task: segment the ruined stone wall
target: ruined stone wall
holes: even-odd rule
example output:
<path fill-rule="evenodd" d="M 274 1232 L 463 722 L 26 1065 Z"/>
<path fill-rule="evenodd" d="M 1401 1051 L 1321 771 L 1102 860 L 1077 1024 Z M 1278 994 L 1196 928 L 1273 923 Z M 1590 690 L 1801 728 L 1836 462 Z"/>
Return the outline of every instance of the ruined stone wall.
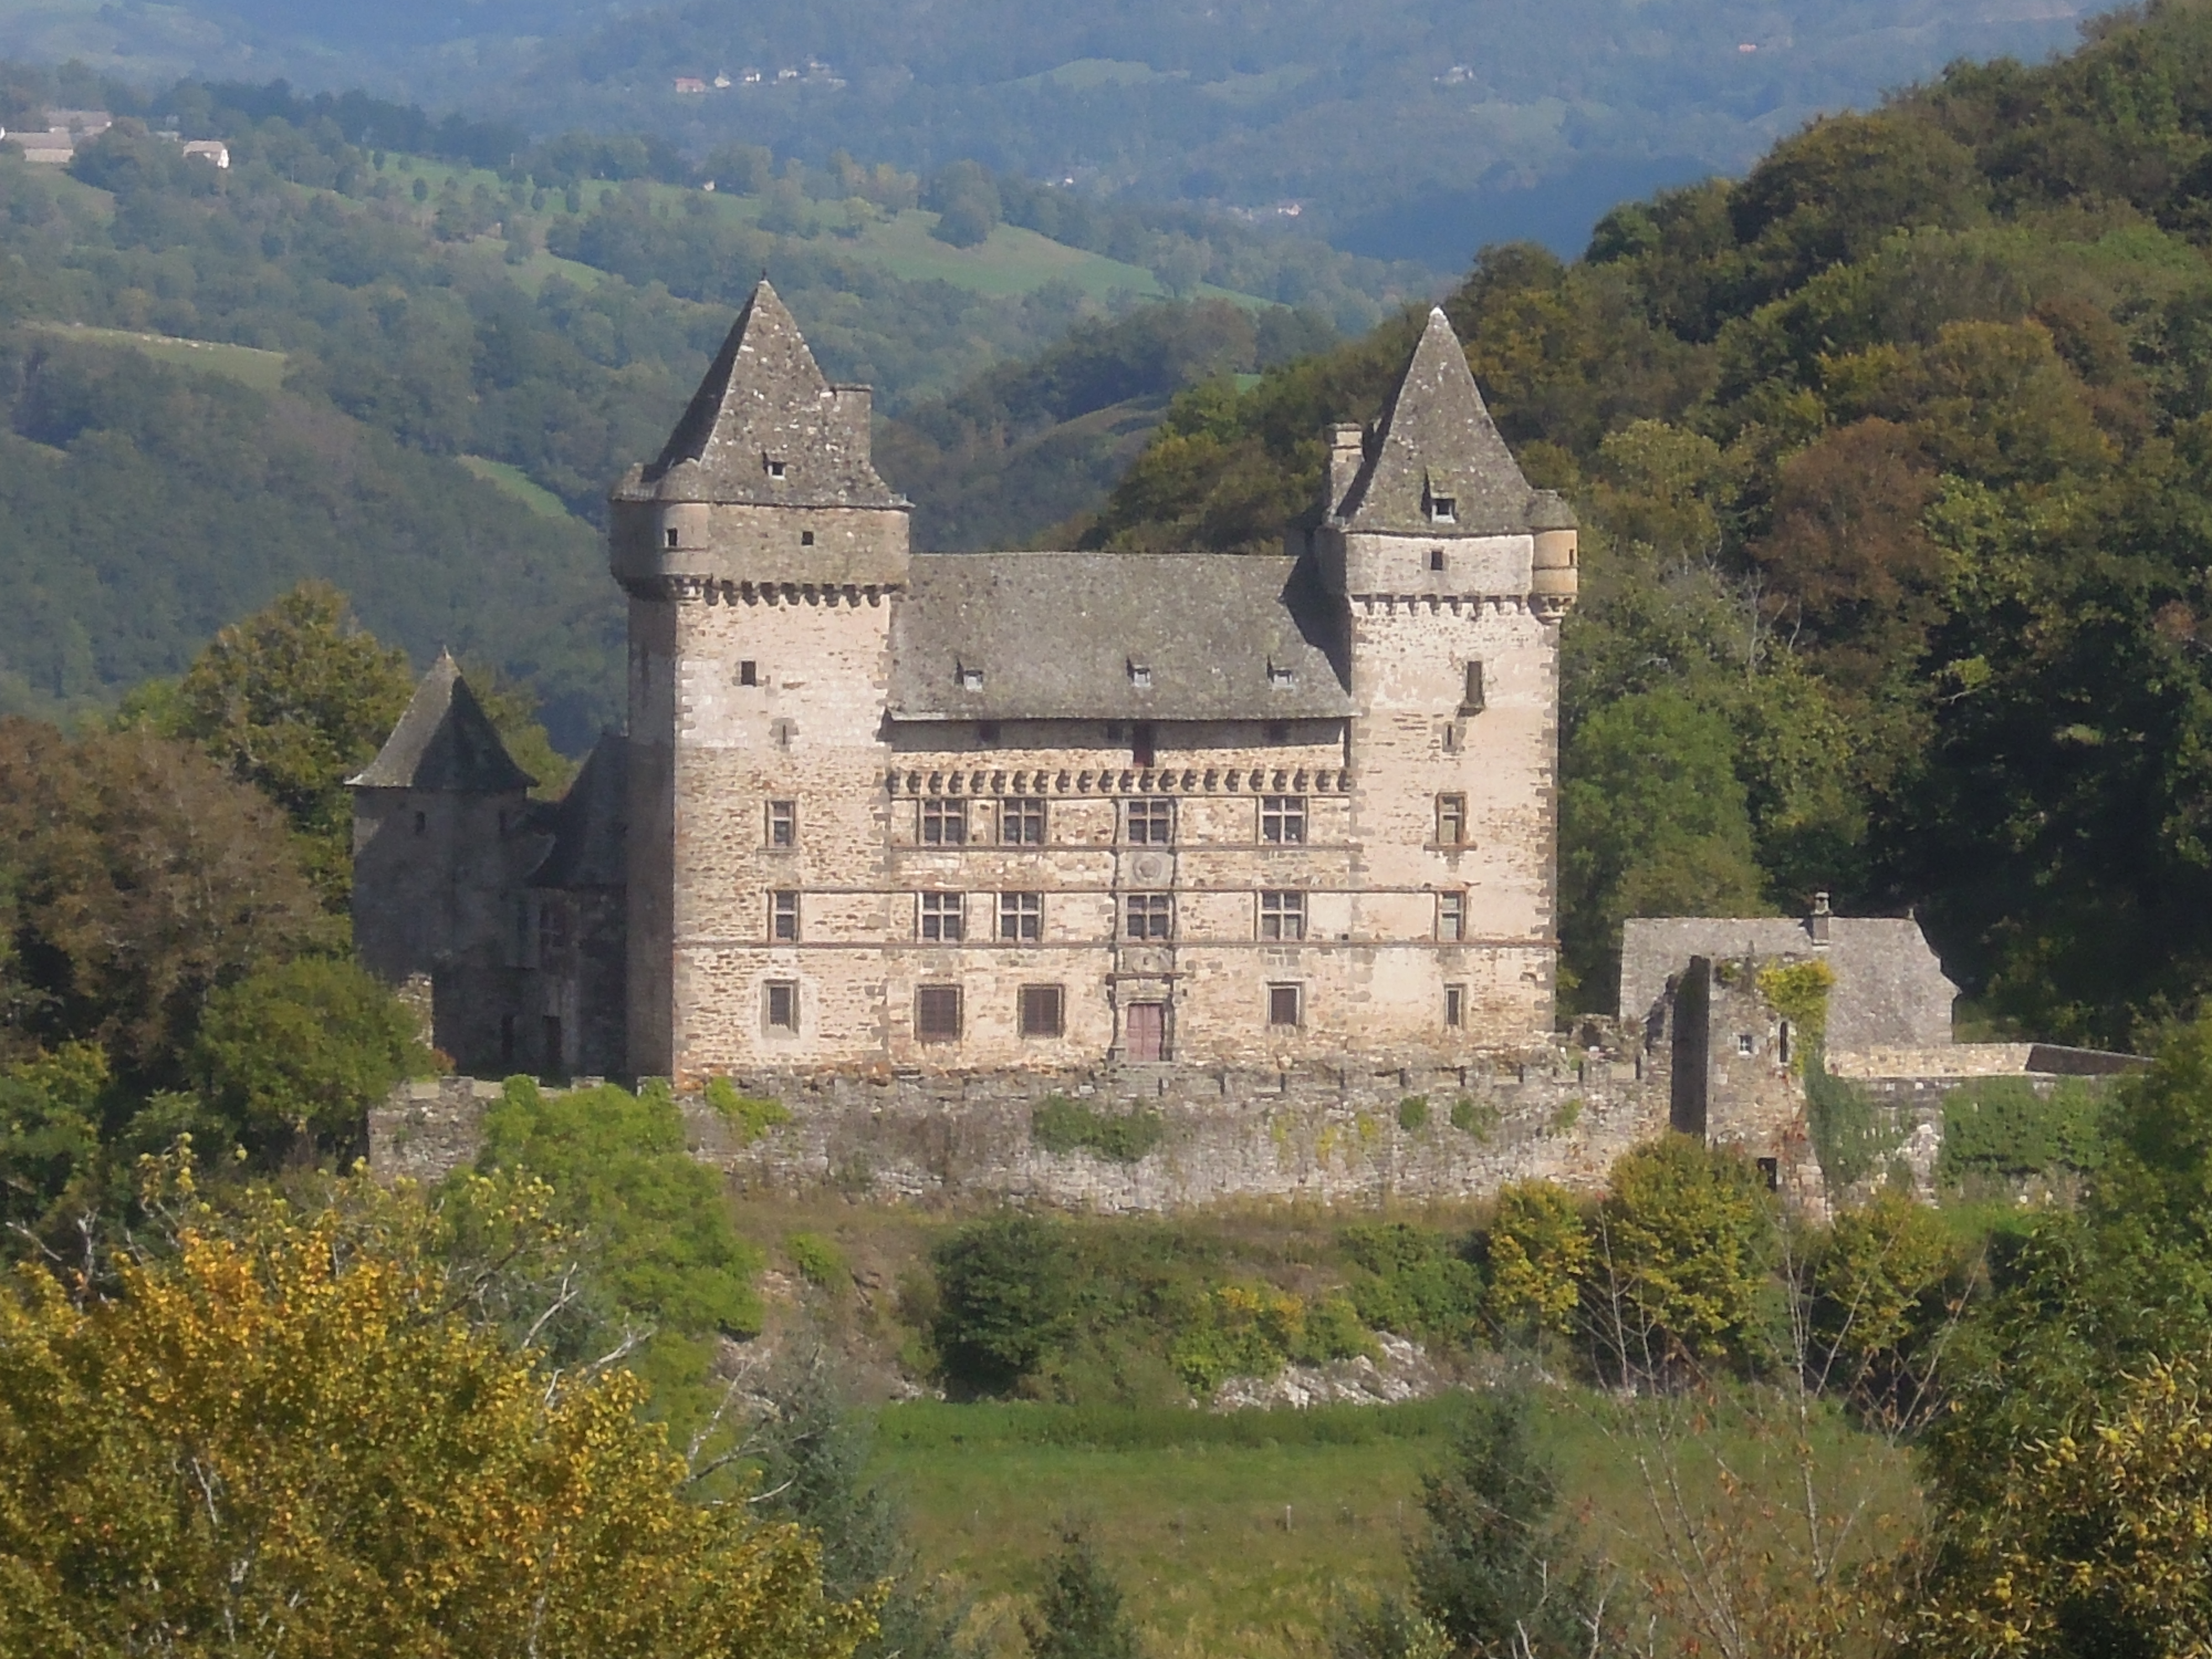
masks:
<path fill-rule="evenodd" d="M 782 1101 L 793 1119 L 747 1146 L 697 1094 L 681 1097 L 695 1153 L 745 1188 L 772 1190 L 834 1185 L 861 1199 L 907 1200 L 993 1195 L 1105 1212 L 1161 1212 L 1254 1198 L 1348 1204 L 1481 1197 L 1507 1181 L 1541 1176 L 1594 1190 L 1618 1155 L 1666 1129 L 1665 1080 L 1648 1081 L 1634 1060 L 1547 1049 L 1526 1059 L 1467 1067 L 1345 1071 L 1311 1067 L 1281 1073 L 1132 1067 L 987 1077 L 760 1073 L 736 1079 L 744 1091 Z M 430 1180 L 475 1156 L 477 1121 L 498 1085 L 453 1079 L 405 1086 L 371 1117 L 372 1163 L 380 1174 Z M 1032 1115 L 1054 1092 L 1100 1113 L 1156 1112 L 1162 1129 L 1157 1147 L 1136 1163 L 1116 1163 L 1083 1151 L 1054 1154 L 1036 1143 Z"/>

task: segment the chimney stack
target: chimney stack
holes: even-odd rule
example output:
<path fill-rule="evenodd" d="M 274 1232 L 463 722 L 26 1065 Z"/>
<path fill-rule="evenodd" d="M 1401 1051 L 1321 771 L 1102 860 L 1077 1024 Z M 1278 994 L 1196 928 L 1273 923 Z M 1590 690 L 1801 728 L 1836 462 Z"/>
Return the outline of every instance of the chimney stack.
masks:
<path fill-rule="evenodd" d="M 1830 895 L 1826 891 L 1815 892 L 1811 911 L 1807 921 L 1807 929 L 1812 944 L 1818 947 L 1825 947 L 1830 943 Z"/>

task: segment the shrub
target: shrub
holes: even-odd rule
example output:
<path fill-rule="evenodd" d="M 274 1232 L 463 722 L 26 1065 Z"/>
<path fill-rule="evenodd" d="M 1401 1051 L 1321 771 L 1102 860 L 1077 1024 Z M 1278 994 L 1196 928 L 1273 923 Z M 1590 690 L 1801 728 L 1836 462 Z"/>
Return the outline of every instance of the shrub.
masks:
<path fill-rule="evenodd" d="M 1486 1102 L 1479 1103 L 1468 1097 L 1461 1097 L 1452 1106 L 1449 1118 L 1452 1127 L 1480 1141 L 1486 1141 L 1495 1131 L 1501 1119 L 1496 1105 Z"/>
<path fill-rule="evenodd" d="M 1800 1048 L 1795 1060 L 1802 1064 L 1806 1091 L 1808 1128 L 1823 1176 L 1832 1192 L 1839 1194 L 1860 1182 L 1902 1144 L 1904 1130 L 1876 1104 L 1868 1091 L 1828 1073 L 1820 1052 Z"/>
<path fill-rule="evenodd" d="M 1346 1252 L 1359 1270 L 1351 1285 L 1352 1303 L 1367 1325 L 1416 1339 L 1462 1346 L 1474 1335 L 1484 1302 L 1480 1275 L 1442 1233 L 1403 1223 L 1382 1223 L 1347 1227 L 1340 1236 Z"/>
<path fill-rule="evenodd" d="M 1288 1363 L 1318 1364 L 1373 1352 L 1373 1344 L 1352 1306 L 1339 1295 L 1310 1305 L 1296 1295 L 1267 1285 L 1231 1285 L 1208 1294 L 1193 1323 L 1176 1343 L 1170 1355 L 1178 1371 L 1194 1390 L 1210 1394 L 1232 1376 L 1268 1376 Z"/>
<path fill-rule="evenodd" d="M 1487 1242 L 1491 1308 L 1501 1327 L 1526 1334 L 1570 1331 L 1590 1260 L 1590 1240 L 1579 1207 L 1567 1191 L 1547 1181 L 1509 1183 L 1500 1189 Z"/>
<path fill-rule="evenodd" d="M 832 1291 L 842 1290 L 850 1281 L 850 1269 L 842 1251 L 834 1242 L 816 1234 L 800 1231 L 788 1234 L 784 1242 L 786 1254 L 804 1280 L 817 1288 Z"/>
<path fill-rule="evenodd" d="M 993 1393 L 1010 1387 L 1033 1370 L 1073 1330 L 1079 1302 L 1076 1255 L 1064 1225 L 1028 1216 L 1011 1213 L 963 1229 L 939 1243 L 933 1252 L 939 1297 L 933 1336 L 947 1380 L 969 1389 Z"/>
<path fill-rule="evenodd" d="M 1429 1103 L 1425 1097 L 1414 1096 L 1401 1099 L 1397 1109 L 1397 1121 L 1402 1131 L 1415 1133 L 1427 1125 L 1430 1115 Z"/>
<path fill-rule="evenodd" d="M 2096 1170 L 2104 1160 L 2100 1092 L 2086 1080 L 2066 1079 L 2042 1094 L 2027 1079 L 2009 1077 L 1975 1080 L 1948 1093 L 1943 1106 L 1944 1133 L 1939 1169 L 1942 1180 L 1954 1184 L 1974 1174 L 2011 1178 L 2066 1170 L 2086 1173 Z"/>
<path fill-rule="evenodd" d="M 703 1093 L 707 1103 L 731 1128 L 740 1146 L 750 1146 L 762 1138 L 771 1127 L 791 1122 L 793 1115 L 778 1101 L 741 1097 L 728 1079 L 716 1076 L 709 1080 Z"/>
<path fill-rule="evenodd" d="M 1056 1093 L 1040 1103 L 1032 1114 L 1031 1134 L 1034 1143 L 1058 1157 L 1085 1150 L 1104 1160 L 1126 1164 L 1138 1163 L 1158 1146 L 1164 1133 L 1164 1121 L 1158 1113 L 1135 1107 L 1123 1114 L 1104 1113 Z"/>
<path fill-rule="evenodd" d="M 1680 1363 L 1727 1357 L 1741 1363 L 1758 1356 L 1753 1322 L 1775 1231 L 1772 1205 L 1754 1166 L 1734 1150 L 1707 1147 L 1688 1136 L 1671 1135 L 1622 1156 L 1610 1171 L 1612 1192 L 1602 1207 L 1593 1273 L 1603 1280 L 1592 1288 L 1610 1323 L 1602 1338 L 1623 1370 L 1672 1370 Z"/>

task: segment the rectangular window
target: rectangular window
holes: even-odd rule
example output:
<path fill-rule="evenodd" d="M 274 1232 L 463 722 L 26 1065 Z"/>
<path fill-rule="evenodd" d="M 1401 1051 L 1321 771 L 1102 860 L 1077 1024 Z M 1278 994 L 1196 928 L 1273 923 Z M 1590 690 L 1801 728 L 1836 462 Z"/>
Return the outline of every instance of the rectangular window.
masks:
<path fill-rule="evenodd" d="M 1436 806 L 1436 840 L 1441 845 L 1449 847 L 1462 845 L 1466 839 L 1467 818 L 1467 800 L 1463 794 L 1452 793 L 1438 795 Z"/>
<path fill-rule="evenodd" d="M 1135 940 L 1164 940 L 1172 937 L 1172 896 L 1163 894 L 1129 894 L 1125 900 L 1125 938 Z"/>
<path fill-rule="evenodd" d="M 1261 811 L 1261 839 L 1264 844 L 1296 844 L 1306 842 L 1307 805 L 1305 797 L 1269 796 L 1262 798 Z"/>
<path fill-rule="evenodd" d="M 1125 838 L 1129 845 L 1167 845 L 1172 841 L 1174 826 L 1174 802 L 1167 799 L 1134 799 L 1125 804 Z"/>
<path fill-rule="evenodd" d="M 799 988 L 795 981 L 772 981 L 765 985 L 765 1023 L 769 1029 L 795 1033 L 799 1026 Z"/>
<path fill-rule="evenodd" d="M 1039 942 L 1042 938 L 1042 894 L 1030 892 L 1007 892 L 1000 895 L 998 938 L 1004 942 Z"/>
<path fill-rule="evenodd" d="M 1000 802 L 1000 840 L 1004 845 L 1042 845 L 1046 839 L 1046 801 L 1038 798 L 1007 798 Z"/>
<path fill-rule="evenodd" d="M 920 937 L 926 941 L 959 942 L 963 937 L 964 895 L 957 893 L 923 893 L 920 900 Z"/>
<path fill-rule="evenodd" d="M 924 800 L 921 806 L 921 839 L 923 845 L 963 845 L 967 839 L 967 805 L 964 799 L 931 798 Z"/>
<path fill-rule="evenodd" d="M 1260 897 L 1259 936 L 1262 940 L 1301 940 L 1305 936 L 1305 895 L 1294 891 L 1263 891 Z"/>
<path fill-rule="evenodd" d="M 962 1034 L 962 994 L 959 987 L 949 985 L 927 985 L 917 988 L 915 1006 L 915 1029 L 918 1038 L 924 1042 L 958 1041 Z"/>
<path fill-rule="evenodd" d="M 1432 520 L 1438 522 L 1455 522 L 1456 515 L 1456 503 L 1455 496 L 1431 496 L 1431 509 Z"/>
<path fill-rule="evenodd" d="M 772 801 L 768 804 L 767 822 L 768 844 L 772 848 L 791 848 L 796 846 L 797 806 L 793 801 Z"/>
<path fill-rule="evenodd" d="M 1466 916 L 1466 897 L 1462 892 L 1439 893 L 1437 902 L 1437 938 L 1444 941 L 1460 941 L 1465 937 Z"/>
<path fill-rule="evenodd" d="M 1302 1024 L 1302 988 L 1295 984 L 1277 984 L 1267 987 L 1268 1024 L 1273 1027 L 1297 1027 Z"/>
<path fill-rule="evenodd" d="M 739 685 L 749 687 L 756 686 L 759 684 L 757 661 L 753 659 L 741 659 L 738 665 L 738 682 Z"/>
<path fill-rule="evenodd" d="M 1472 714 L 1482 712 L 1486 705 L 1486 698 L 1483 663 L 1477 659 L 1465 662 L 1462 700 L 1459 712 L 1463 714 Z"/>
<path fill-rule="evenodd" d="M 1019 1033 L 1025 1037 L 1058 1038 L 1064 1034 L 1064 988 L 1058 985 L 1035 985 L 1021 987 L 1018 994 Z"/>
<path fill-rule="evenodd" d="M 1466 988 L 1462 985 L 1454 984 L 1444 987 L 1444 1023 L 1448 1028 L 1457 1029 L 1463 1025 L 1465 1016 Z"/>
<path fill-rule="evenodd" d="M 1132 729 L 1132 759 L 1138 767 L 1150 767 L 1155 764 L 1157 750 L 1155 727 L 1148 723 L 1139 723 Z"/>
<path fill-rule="evenodd" d="M 800 895 L 798 891 L 781 890 L 772 893 L 770 936 L 773 942 L 798 942 L 800 938 Z"/>

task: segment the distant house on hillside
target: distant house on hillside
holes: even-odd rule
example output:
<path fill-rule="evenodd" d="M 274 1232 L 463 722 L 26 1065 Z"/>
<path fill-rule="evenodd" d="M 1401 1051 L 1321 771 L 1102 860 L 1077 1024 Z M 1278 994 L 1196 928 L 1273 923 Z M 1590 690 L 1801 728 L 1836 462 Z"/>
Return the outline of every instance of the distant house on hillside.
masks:
<path fill-rule="evenodd" d="M 692 76 L 678 76 L 674 79 L 673 87 L 675 93 L 680 95 L 694 95 L 703 94 L 708 89 L 708 83 L 704 78 Z"/>
<path fill-rule="evenodd" d="M 220 169 L 228 169 L 231 165 L 231 158 L 227 144 L 219 141 L 191 141 L 182 144 L 182 153 L 188 157 L 197 157 L 206 161 Z"/>
<path fill-rule="evenodd" d="M 6 136 L 21 146 L 27 161 L 45 165 L 65 166 L 73 159 L 76 138 L 66 128 L 58 128 L 33 132 L 15 132 Z"/>

